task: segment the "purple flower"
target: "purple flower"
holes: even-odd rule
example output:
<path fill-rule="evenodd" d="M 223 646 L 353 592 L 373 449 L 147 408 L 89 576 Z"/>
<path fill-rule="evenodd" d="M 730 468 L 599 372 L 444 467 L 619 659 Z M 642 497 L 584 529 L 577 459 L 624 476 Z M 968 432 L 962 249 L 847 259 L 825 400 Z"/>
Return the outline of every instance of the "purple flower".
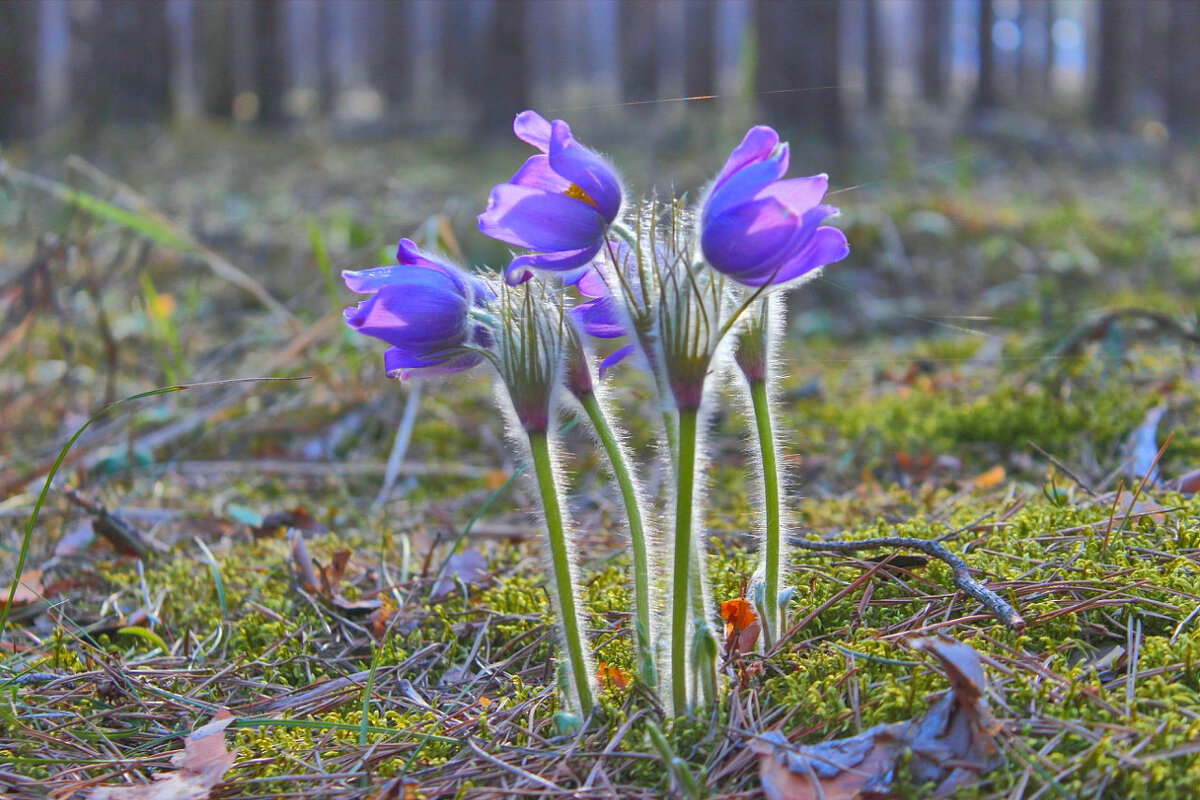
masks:
<path fill-rule="evenodd" d="M 827 175 L 781 180 L 789 165 L 788 144 L 780 144 L 778 134 L 770 127 L 760 126 L 752 128 L 731 154 L 709 190 L 701 210 L 701 248 L 709 266 L 747 286 L 778 285 L 793 281 L 823 266 L 845 258 L 850 249 L 841 230 L 820 224 L 838 210 L 832 206 L 820 204 L 828 188 Z"/>
<path fill-rule="evenodd" d="M 588 270 L 575 284 L 577 289 L 587 300 L 572 307 L 570 312 L 577 326 L 584 332 L 593 337 L 606 339 L 624 336 L 627 332 L 618 304 L 601 276 L 594 268 Z"/>
<path fill-rule="evenodd" d="M 603 278 L 596 269 L 592 267 L 575 284 L 577 289 L 587 300 L 572 307 L 569 312 L 577 328 L 588 335 L 596 338 L 607 339 L 617 338 L 632 334 L 616 300 L 612 295 Z M 600 377 L 604 377 L 608 370 L 620 363 L 637 349 L 636 344 L 631 343 L 618 348 L 602 360 L 599 366 Z"/>
<path fill-rule="evenodd" d="M 447 374 L 467 369 L 481 362 L 485 356 L 468 348 L 472 346 L 489 346 L 492 334 L 485 326 L 472 322 L 469 313 L 473 306 L 481 306 L 493 297 L 492 292 L 482 280 L 442 260 L 421 252 L 411 240 L 401 238 L 397 252 L 398 264 L 359 271 L 343 271 L 342 278 L 352 291 L 371 295 L 366 300 L 343 311 L 347 324 L 359 333 L 377 338 L 391 346 L 383 355 L 387 375 L 401 379 Z"/>
<path fill-rule="evenodd" d="M 542 154 L 531 156 L 510 180 L 493 188 L 485 212 L 478 216 L 478 229 L 486 235 L 504 242 L 538 252 L 516 257 L 506 271 L 506 279 L 512 286 L 529 279 L 534 268 L 561 273 L 566 281 L 577 279 L 582 270 L 599 252 L 607 229 L 620 212 L 622 192 L 617 174 L 600 155 L 574 141 L 567 123 L 560 120 L 549 122 L 533 111 L 524 111 L 515 118 L 514 131 L 517 137 L 540 150 Z"/>

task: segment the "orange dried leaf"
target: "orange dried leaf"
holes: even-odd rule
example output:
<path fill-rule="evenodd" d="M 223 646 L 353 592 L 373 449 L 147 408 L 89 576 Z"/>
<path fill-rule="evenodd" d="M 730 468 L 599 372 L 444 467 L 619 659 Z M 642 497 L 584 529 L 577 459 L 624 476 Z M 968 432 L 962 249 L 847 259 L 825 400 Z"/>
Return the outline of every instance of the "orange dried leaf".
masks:
<path fill-rule="evenodd" d="M 978 488 L 985 489 L 992 488 L 1001 484 L 1006 479 L 1006 472 L 1003 466 L 999 465 L 995 465 L 979 475 L 972 480 L 972 484 Z"/>
<path fill-rule="evenodd" d="M 617 689 L 623 689 L 627 687 L 631 677 L 629 672 L 618 668 L 608 666 L 605 662 L 601 661 L 597 670 L 597 679 L 600 683 L 609 685 Z"/>
<path fill-rule="evenodd" d="M 757 618 L 752 605 L 743 598 L 736 598 L 722 602 L 720 610 L 721 617 L 726 623 L 726 632 L 741 631 L 746 629 L 756 622 Z"/>

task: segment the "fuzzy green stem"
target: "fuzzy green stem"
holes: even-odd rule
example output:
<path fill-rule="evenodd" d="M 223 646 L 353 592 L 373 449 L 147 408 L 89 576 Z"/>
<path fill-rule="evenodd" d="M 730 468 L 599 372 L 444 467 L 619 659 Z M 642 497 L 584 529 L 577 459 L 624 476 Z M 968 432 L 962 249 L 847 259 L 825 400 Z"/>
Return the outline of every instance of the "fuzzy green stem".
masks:
<path fill-rule="evenodd" d="M 551 462 L 546 432 L 527 431 L 527 435 L 533 460 L 549 538 L 554 582 L 567 654 L 582 713 L 589 713 L 593 704 L 591 677 L 586 658 L 576 605 L 576 598 L 559 499 Z"/>
<path fill-rule="evenodd" d="M 638 657 L 640 678 L 648 688 L 657 689 L 657 683 L 654 652 L 650 634 L 651 620 L 649 550 L 640 506 L 630 471 L 622 450 L 594 393 L 588 393 L 578 397 L 592 424 L 608 457 L 625 506 L 629 529 L 633 563 L 635 642 Z"/>
<path fill-rule="evenodd" d="M 749 383 L 757 433 L 760 448 L 765 511 L 765 525 L 763 545 L 763 556 L 765 595 L 764 608 L 768 618 L 762 621 L 766 641 L 771 642 L 780 635 L 778 601 L 782 571 L 781 502 L 778 479 L 777 455 L 771 416 L 770 402 L 766 382 L 754 380 Z"/>
<path fill-rule="evenodd" d="M 671 675 L 672 701 L 675 711 L 679 713 L 687 708 L 687 654 L 689 642 L 687 636 L 687 622 L 689 614 L 689 587 L 692 570 L 692 548 L 691 544 L 696 437 L 698 410 L 693 408 L 680 408 L 678 412 L 678 450 L 676 464 L 677 477 L 675 511 L 673 579 L 671 602 Z"/>

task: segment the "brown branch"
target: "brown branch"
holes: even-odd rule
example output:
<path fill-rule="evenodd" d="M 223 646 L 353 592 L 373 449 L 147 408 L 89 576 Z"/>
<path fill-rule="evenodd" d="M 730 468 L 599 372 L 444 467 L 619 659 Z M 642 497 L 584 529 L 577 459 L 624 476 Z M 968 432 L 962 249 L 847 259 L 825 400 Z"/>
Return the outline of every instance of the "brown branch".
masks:
<path fill-rule="evenodd" d="M 954 584 L 962 591 L 982 604 L 989 612 L 1010 629 L 1019 633 L 1025 629 L 1026 622 L 1022 615 L 1000 596 L 971 577 L 969 568 L 964 560 L 936 541 L 907 537 L 882 537 L 857 541 L 839 542 L 817 542 L 793 538 L 789 542 L 792 546 L 807 550 L 837 553 L 850 553 L 866 549 L 889 548 L 904 548 L 916 550 L 942 561 L 951 567 Z"/>
<path fill-rule="evenodd" d="M 1200 332 L 1168 315 L 1147 309 L 1135 308 L 1121 308 L 1102 313 L 1070 332 L 1054 349 L 1052 355 L 1059 357 L 1068 357 L 1076 355 L 1089 342 L 1101 339 L 1111 327 L 1123 319 L 1142 320 L 1163 332 L 1194 344 L 1200 344 Z"/>

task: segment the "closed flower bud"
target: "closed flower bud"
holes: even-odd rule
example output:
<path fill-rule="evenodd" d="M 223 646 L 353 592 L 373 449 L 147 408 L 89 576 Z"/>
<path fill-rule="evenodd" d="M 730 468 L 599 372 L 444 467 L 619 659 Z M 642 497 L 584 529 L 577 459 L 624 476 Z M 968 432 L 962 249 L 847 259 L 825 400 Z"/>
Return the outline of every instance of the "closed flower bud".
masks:
<path fill-rule="evenodd" d="M 383 353 L 387 375 L 404 379 L 447 374 L 472 368 L 485 358 L 478 349 L 491 343 L 491 330 L 472 319 L 472 312 L 491 300 L 492 292 L 484 282 L 452 264 L 422 252 L 410 240 L 402 239 L 396 255 L 400 264 L 358 271 L 343 271 L 342 276 L 349 289 L 369 296 L 366 300 L 344 311 L 346 323 L 358 332 L 381 340 L 391 346 Z"/>

